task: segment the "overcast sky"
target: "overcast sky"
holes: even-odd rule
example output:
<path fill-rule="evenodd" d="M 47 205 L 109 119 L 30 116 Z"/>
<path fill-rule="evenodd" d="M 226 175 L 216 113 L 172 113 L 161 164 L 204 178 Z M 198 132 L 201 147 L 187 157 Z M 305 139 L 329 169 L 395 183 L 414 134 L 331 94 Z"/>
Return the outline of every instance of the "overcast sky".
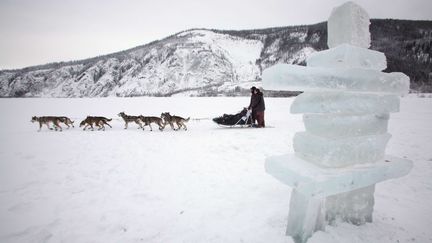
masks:
<path fill-rule="evenodd" d="M 208 28 L 238 30 L 307 24 L 313 24 L 324 21 L 328 18 L 332 8 L 347 1 L 341 0 L 225 0 L 123 0 L 119 1 L 109 0 L 0 0 L 0 69 L 18 68 L 51 62 L 76 60 L 119 51 L 160 39 L 180 31 L 192 28 Z M 359 0 L 355 2 L 367 10 L 371 18 L 385 18 L 427 20 L 432 20 L 432 0 Z"/>

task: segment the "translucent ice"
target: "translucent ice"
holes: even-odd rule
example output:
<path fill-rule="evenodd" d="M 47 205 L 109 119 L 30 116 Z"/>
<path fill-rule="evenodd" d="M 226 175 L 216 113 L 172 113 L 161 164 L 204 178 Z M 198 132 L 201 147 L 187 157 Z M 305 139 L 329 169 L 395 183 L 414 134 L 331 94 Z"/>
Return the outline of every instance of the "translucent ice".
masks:
<path fill-rule="evenodd" d="M 289 216 L 288 217 L 287 234 L 293 237 L 295 243 L 302 243 L 307 242 L 307 239 L 312 236 L 313 232 L 325 229 L 325 225 L 329 223 L 332 224 L 336 221 L 340 221 L 349 222 L 358 225 L 372 221 L 372 216 L 374 201 L 373 195 L 375 186 L 374 185 L 348 192 L 335 195 L 324 198 L 309 197 L 294 189 L 291 195 Z"/>
<path fill-rule="evenodd" d="M 354 91 L 374 93 L 384 93 L 407 94 L 409 90 L 409 77 L 401 72 L 385 73 L 375 70 L 359 68 L 331 68 L 309 67 L 285 64 L 277 64 L 263 71 L 263 87 L 268 90 L 310 91 Z"/>
<path fill-rule="evenodd" d="M 369 48 L 371 40 L 370 35 L 369 28 L 370 22 L 368 13 L 362 8 L 356 4 L 352 2 L 348 2 L 333 9 L 327 23 L 328 29 L 328 39 L 327 43 L 330 49 L 344 43 L 353 45 L 364 48 Z"/>
<path fill-rule="evenodd" d="M 291 113 L 323 113 L 346 114 L 366 114 L 370 113 L 381 114 L 395 112 L 399 111 L 400 100 L 398 96 L 392 95 L 377 95 L 369 94 L 330 92 L 310 92 L 300 94 L 294 101 L 291 106 Z"/>
<path fill-rule="evenodd" d="M 379 135 L 375 135 L 341 138 L 327 138 L 314 135 L 308 132 L 299 132 L 295 134 L 293 141 L 293 146 L 296 156 L 322 167 L 340 167 L 349 166 L 354 164 L 371 163 L 379 160 L 384 157 L 385 148 L 391 136 L 389 133 Z"/>
<path fill-rule="evenodd" d="M 382 159 L 372 164 L 355 165 L 343 168 L 323 168 L 297 157 L 292 154 L 268 157 L 265 163 L 265 168 L 266 172 L 273 176 L 283 183 L 292 187 L 307 197 L 312 197 L 323 198 L 329 196 L 347 192 L 373 185 L 379 182 L 394 178 L 400 177 L 406 175 L 411 169 L 413 165 L 409 160 L 387 155 Z"/>
<path fill-rule="evenodd" d="M 322 168 L 301 159 L 293 155 L 283 155 L 270 157 L 266 159 L 265 166 L 266 172 L 289 186 L 293 187 L 293 191 L 291 195 L 289 217 L 288 215 L 287 235 L 291 235 L 296 243 L 304 243 L 315 231 L 324 229 L 326 224 L 339 220 L 352 223 L 358 225 L 367 222 L 371 222 L 374 202 L 373 194 L 376 183 L 389 179 L 406 175 L 412 169 L 412 161 L 391 156 L 387 156 L 381 160 L 373 164 L 368 164 L 358 165 L 342 168 Z"/>
<path fill-rule="evenodd" d="M 360 136 L 386 133 L 388 124 L 389 114 L 377 114 L 355 115 L 346 115 L 324 114 L 304 114 L 303 119 L 306 130 L 312 134 L 325 137 L 334 138 L 341 137 Z"/>
<path fill-rule="evenodd" d="M 288 223 L 287 227 L 286 234 L 292 236 L 295 243 L 302 243 L 307 242 L 307 239 L 311 237 L 314 232 L 320 230 L 325 230 L 325 200 L 318 198 L 312 198 L 299 192 L 295 188 L 291 194 L 290 205 L 290 209 L 288 217 Z"/>
<path fill-rule="evenodd" d="M 333 10 L 328 21 L 328 45 L 331 49 L 313 54 L 307 60 L 307 67 L 279 64 L 264 70 L 262 77 L 264 88 L 270 90 L 306 91 L 295 99 L 291 106 L 291 113 L 302 113 L 306 131 L 295 134 L 293 144 L 295 155 L 275 156 L 267 158 L 265 165 L 266 172 L 293 188 L 288 219 L 287 234 L 293 237 L 295 243 L 305 243 L 315 231 L 324 229 L 327 224 L 341 221 L 359 225 L 372 221 L 375 183 L 408 174 L 412 167 L 412 161 L 385 155 L 385 148 L 391 136 L 387 131 L 389 113 L 399 111 L 400 100 L 398 95 L 409 93 L 409 77 L 402 73 L 382 73 L 387 65 L 385 55 L 368 49 L 371 41 L 369 29 L 370 22 L 368 14 L 355 3 L 348 2 Z"/>
<path fill-rule="evenodd" d="M 368 49 L 358 47 L 347 44 L 342 44 L 330 49 L 318 52 L 313 53 L 308 57 L 306 61 L 308 67 L 317 67 L 340 68 L 361 68 L 372 69 L 376 70 L 381 71 L 387 68 L 387 62 L 384 53 Z"/>
<path fill-rule="evenodd" d="M 372 222 L 372 217 L 374 202 L 374 197 L 375 185 L 374 185 L 348 192 L 327 197 L 325 201 L 325 208 L 326 220 L 329 224 L 333 224 L 337 221 L 348 222 L 355 225 L 361 225 L 367 222 Z"/>

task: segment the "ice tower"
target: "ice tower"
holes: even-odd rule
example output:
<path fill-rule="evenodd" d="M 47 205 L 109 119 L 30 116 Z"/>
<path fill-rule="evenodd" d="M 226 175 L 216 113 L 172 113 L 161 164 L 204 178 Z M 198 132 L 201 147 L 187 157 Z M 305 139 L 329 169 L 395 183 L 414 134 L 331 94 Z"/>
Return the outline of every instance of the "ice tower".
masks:
<path fill-rule="evenodd" d="M 268 90 L 300 90 L 305 92 L 296 98 L 291 107 L 291 113 L 302 114 L 306 131 L 295 134 L 293 144 L 295 154 L 271 157 L 267 158 L 265 165 L 266 171 L 282 182 L 293 187 L 288 218 L 287 235 L 291 235 L 296 242 L 306 242 L 316 230 L 324 230 L 326 225 L 341 221 L 359 225 L 372 221 L 375 184 L 382 181 L 408 174 L 412 167 L 412 161 L 384 154 L 385 148 L 391 136 L 387 131 L 389 113 L 399 112 L 400 96 L 409 92 L 409 77 L 402 73 L 382 73 L 387 66 L 385 54 L 370 49 L 369 17 L 366 11 L 354 3 L 348 2 L 333 10 L 328 21 L 328 45 L 330 49 L 315 53 L 307 59 L 307 67 L 284 64 L 278 64 L 263 71 L 263 87 Z"/>

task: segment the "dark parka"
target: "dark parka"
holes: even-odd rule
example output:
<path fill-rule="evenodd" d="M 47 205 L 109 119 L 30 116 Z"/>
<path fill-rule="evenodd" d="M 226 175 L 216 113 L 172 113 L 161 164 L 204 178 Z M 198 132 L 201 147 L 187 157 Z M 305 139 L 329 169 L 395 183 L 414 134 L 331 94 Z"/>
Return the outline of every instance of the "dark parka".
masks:
<path fill-rule="evenodd" d="M 265 110 L 265 104 L 263 96 L 263 93 L 259 91 L 257 94 L 253 94 L 251 95 L 251 99 L 249 108 L 252 109 L 253 112 L 261 112 Z"/>

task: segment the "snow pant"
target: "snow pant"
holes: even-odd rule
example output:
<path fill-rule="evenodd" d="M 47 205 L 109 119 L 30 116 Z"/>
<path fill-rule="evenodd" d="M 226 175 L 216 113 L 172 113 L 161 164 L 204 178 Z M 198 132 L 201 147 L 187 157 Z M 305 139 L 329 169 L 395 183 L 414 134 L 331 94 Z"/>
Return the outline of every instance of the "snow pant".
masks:
<path fill-rule="evenodd" d="M 251 119 L 252 123 L 252 124 L 256 124 L 257 119 L 256 115 L 256 111 L 252 110 L 251 117 L 252 121 Z"/>
<path fill-rule="evenodd" d="M 258 123 L 258 127 L 265 127 L 264 115 L 264 111 L 257 111 L 256 114 L 256 118 Z"/>

